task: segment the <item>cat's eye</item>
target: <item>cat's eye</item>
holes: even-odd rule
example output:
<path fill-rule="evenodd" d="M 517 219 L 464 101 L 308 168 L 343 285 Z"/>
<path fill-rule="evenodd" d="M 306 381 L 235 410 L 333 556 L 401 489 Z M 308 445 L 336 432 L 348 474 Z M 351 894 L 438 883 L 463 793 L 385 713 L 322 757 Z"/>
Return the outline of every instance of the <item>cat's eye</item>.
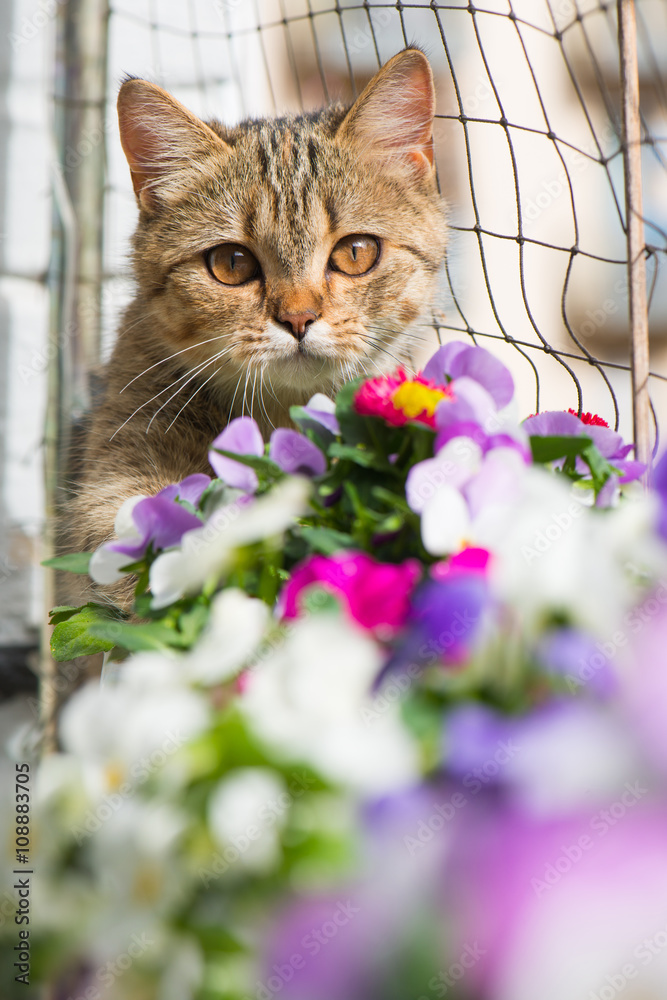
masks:
<path fill-rule="evenodd" d="M 353 276 L 363 275 L 369 271 L 378 260 L 380 251 L 379 241 L 373 236 L 358 234 L 353 234 L 342 238 L 333 249 L 328 265 L 334 270 Z"/>
<path fill-rule="evenodd" d="M 211 274 L 220 282 L 227 285 L 240 285 L 257 276 L 260 271 L 259 265 L 255 257 L 247 248 L 235 243 L 224 243 L 210 250 L 206 255 L 206 263 Z"/>

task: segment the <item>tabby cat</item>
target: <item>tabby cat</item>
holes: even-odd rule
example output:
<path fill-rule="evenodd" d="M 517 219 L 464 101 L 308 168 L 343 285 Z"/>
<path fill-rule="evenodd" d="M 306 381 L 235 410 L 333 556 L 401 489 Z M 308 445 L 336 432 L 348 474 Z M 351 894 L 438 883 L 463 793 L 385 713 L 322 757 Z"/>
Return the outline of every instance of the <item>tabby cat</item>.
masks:
<path fill-rule="evenodd" d="M 248 120 L 235 127 L 200 120 L 158 85 L 130 78 L 121 87 L 118 103 L 121 142 L 128 161 L 140 213 L 132 251 L 137 294 L 123 318 L 117 343 L 106 370 L 104 399 L 91 419 L 77 495 L 71 517 L 78 549 L 91 551 L 112 533 L 115 513 L 128 496 L 151 493 L 194 472 L 208 471 L 207 451 L 211 441 L 232 417 L 251 412 L 266 435 L 273 426 L 289 424 L 289 405 L 306 402 L 316 391 L 332 394 L 350 377 L 392 370 L 398 361 L 409 364 L 417 327 L 427 316 L 446 245 L 446 211 L 435 180 L 432 132 L 435 99 L 431 69 L 422 52 L 412 47 L 396 55 L 376 74 L 350 109 L 336 104 L 316 112 L 274 119 Z"/>

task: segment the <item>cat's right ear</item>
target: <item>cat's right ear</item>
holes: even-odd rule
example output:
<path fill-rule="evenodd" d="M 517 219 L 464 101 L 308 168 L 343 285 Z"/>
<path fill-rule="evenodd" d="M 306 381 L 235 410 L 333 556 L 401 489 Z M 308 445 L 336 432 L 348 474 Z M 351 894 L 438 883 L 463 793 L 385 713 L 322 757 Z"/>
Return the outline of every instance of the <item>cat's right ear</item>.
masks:
<path fill-rule="evenodd" d="M 212 155 L 231 152 L 230 147 L 209 127 L 163 89 L 155 84 L 139 79 L 128 79 L 121 87 L 118 98 L 118 110 L 121 144 L 129 164 L 134 190 L 141 208 L 151 211 L 179 196 L 194 164 Z"/>

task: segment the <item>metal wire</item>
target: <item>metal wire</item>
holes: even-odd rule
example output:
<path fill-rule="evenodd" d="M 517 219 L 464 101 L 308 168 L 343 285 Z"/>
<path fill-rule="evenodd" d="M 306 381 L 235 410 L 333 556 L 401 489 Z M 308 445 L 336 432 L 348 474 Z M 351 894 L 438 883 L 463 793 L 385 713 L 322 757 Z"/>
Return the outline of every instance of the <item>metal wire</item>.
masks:
<path fill-rule="evenodd" d="M 127 52 L 110 53 L 110 97 L 123 69 L 158 81 L 198 113 L 227 119 L 311 106 L 340 96 L 351 101 L 378 67 L 407 43 L 424 47 L 434 67 L 439 90 L 436 129 L 440 184 L 451 205 L 452 248 L 432 329 L 440 340 L 462 335 L 487 344 L 510 365 L 536 411 L 546 406 L 596 410 L 627 432 L 630 421 L 626 264 L 616 4 L 607 0 L 486 0 L 485 4 L 305 0 L 190 0 L 184 4 L 111 0 L 112 38 L 149 33 L 149 45 L 127 65 Z M 642 150 L 656 190 L 667 168 L 667 15 L 664 0 L 636 0 L 642 73 Z M 667 209 L 662 216 L 659 202 L 645 207 L 651 331 L 658 358 L 667 329 Z M 131 214 L 132 199 L 127 178 L 111 171 L 106 193 Z M 188 75 L 185 57 L 166 58 L 166 50 L 192 53 L 192 71 Z M 105 278 L 113 284 L 120 270 L 109 260 Z M 659 367 L 650 374 L 654 386 L 667 378 Z M 522 81 L 519 95 L 511 74 Z"/>

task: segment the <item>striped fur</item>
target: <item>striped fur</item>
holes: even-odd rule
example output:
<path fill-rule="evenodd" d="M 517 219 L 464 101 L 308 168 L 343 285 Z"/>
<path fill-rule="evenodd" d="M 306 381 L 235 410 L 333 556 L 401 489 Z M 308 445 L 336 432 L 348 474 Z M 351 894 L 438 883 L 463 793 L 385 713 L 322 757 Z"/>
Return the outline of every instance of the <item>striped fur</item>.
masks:
<path fill-rule="evenodd" d="M 109 535 L 119 502 L 136 493 L 150 493 L 195 471 L 207 471 L 207 446 L 232 416 L 251 412 L 265 433 L 289 422 L 289 405 L 305 402 L 316 390 L 332 394 L 350 377 L 393 369 L 398 361 L 410 363 L 416 327 L 427 315 L 446 247 L 446 211 L 436 189 L 432 150 L 433 83 L 429 64 L 419 50 L 409 49 L 395 57 L 376 75 L 350 110 L 336 105 L 315 113 L 245 122 L 231 129 L 216 121 L 203 123 L 159 87 L 140 80 L 127 80 L 118 96 L 121 138 L 131 168 L 140 214 L 132 249 L 137 292 L 122 321 L 117 343 L 105 373 L 106 395 L 91 420 L 78 493 L 71 513 L 77 546 L 91 550 Z M 207 270 L 204 252 L 227 241 L 249 248 L 261 265 L 262 277 L 238 286 L 221 285 Z M 332 248 L 342 237 L 357 233 L 373 235 L 381 243 L 380 259 L 368 274 L 351 277 L 327 267 Z M 308 311 L 317 317 L 300 343 L 278 316 Z"/>

